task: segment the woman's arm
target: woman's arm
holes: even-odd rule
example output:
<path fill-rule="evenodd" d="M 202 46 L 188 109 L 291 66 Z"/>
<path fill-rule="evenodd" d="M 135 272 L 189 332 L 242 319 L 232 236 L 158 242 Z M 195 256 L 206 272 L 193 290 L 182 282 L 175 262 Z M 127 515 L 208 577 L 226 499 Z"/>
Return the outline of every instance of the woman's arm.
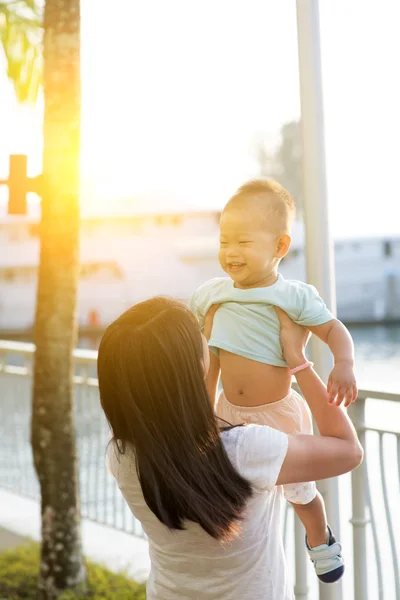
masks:
<path fill-rule="evenodd" d="M 340 407 L 329 405 L 327 392 L 325 386 L 312 369 L 308 368 L 297 373 L 296 378 L 300 388 L 309 406 L 320 432 L 320 436 L 311 436 L 307 435 L 289 436 L 288 450 L 277 481 L 278 484 L 294 483 L 329 478 L 345 473 L 355 468 L 361 463 L 363 456 L 363 451 L 354 428 L 346 413 Z M 277 309 L 281 327 L 281 340 L 284 356 L 291 369 L 306 362 L 304 350 L 310 332 L 293 323 L 283 311 Z"/>
<path fill-rule="evenodd" d="M 352 423 L 345 412 L 340 407 L 328 405 L 328 397 L 325 386 L 313 370 L 309 368 L 297 373 L 297 381 L 317 424 L 320 436 L 306 435 L 289 436 L 288 450 L 276 484 L 296 483 L 324 479 L 337 476 L 353 470 L 362 462 L 363 452 Z"/>
<path fill-rule="evenodd" d="M 208 373 L 206 379 L 206 385 L 208 393 L 212 402 L 214 407 L 216 403 L 216 398 L 220 374 L 220 364 L 219 357 L 212 352 L 210 352 L 210 365 Z"/>
<path fill-rule="evenodd" d="M 212 352 L 210 352 L 210 365 L 206 380 L 206 384 L 208 392 L 214 406 L 216 402 L 216 397 L 220 373 L 220 364 L 219 357 Z M 214 316 L 220 305 L 216 304 L 211 306 L 205 318 L 204 335 L 208 342 L 211 336 Z"/>

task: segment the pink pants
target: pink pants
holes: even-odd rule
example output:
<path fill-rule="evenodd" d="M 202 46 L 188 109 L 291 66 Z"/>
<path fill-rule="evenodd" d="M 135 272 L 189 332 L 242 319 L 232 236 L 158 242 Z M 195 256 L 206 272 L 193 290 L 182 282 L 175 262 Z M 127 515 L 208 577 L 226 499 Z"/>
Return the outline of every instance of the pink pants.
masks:
<path fill-rule="evenodd" d="M 290 435 L 301 434 L 313 434 L 311 413 L 305 400 L 295 391 L 291 390 L 286 397 L 276 402 L 254 407 L 237 406 L 230 403 L 222 392 L 219 397 L 216 412 L 218 416 L 232 425 L 251 424 L 267 425 Z M 300 504 L 307 504 L 313 500 L 316 494 L 316 487 L 315 482 L 306 482 L 308 483 L 287 484 L 283 486 L 285 498 L 291 503 Z"/>

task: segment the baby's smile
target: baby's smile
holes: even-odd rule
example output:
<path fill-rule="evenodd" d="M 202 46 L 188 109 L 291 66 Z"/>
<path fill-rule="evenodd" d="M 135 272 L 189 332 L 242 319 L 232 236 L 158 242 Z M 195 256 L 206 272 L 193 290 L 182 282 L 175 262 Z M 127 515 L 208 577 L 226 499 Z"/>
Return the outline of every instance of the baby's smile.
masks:
<path fill-rule="evenodd" d="M 227 266 L 229 271 L 233 272 L 237 272 L 241 270 L 242 268 L 246 266 L 246 263 L 240 262 L 235 262 L 231 261 L 233 262 L 227 262 Z"/>

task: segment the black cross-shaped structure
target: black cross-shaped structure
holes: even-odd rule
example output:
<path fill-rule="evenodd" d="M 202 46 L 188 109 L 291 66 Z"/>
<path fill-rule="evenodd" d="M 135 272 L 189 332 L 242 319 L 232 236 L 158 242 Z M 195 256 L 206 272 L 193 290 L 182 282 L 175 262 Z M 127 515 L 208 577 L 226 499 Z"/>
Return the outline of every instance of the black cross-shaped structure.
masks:
<path fill-rule="evenodd" d="M 42 176 L 40 175 L 32 178 L 27 175 L 27 155 L 10 155 L 9 160 L 9 176 L 7 180 L 0 180 L 0 185 L 7 185 L 9 189 L 8 210 L 8 214 L 13 215 L 27 215 L 27 193 L 34 192 L 40 196 L 41 190 Z"/>

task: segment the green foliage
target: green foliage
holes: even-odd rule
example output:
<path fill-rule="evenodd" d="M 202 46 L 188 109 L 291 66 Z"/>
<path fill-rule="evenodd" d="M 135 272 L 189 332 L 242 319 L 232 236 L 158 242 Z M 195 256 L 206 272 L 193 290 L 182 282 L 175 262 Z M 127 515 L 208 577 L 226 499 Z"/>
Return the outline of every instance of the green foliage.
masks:
<path fill-rule="evenodd" d="M 256 146 L 256 159 L 258 163 L 260 175 L 278 180 L 293 196 L 296 204 L 297 215 L 300 216 L 303 209 L 303 192 L 302 169 L 302 152 L 300 123 L 297 121 L 291 121 L 283 125 L 280 132 L 280 142 L 278 147 L 275 152 L 271 154 L 261 138 Z"/>
<path fill-rule="evenodd" d="M 37 586 L 39 567 L 39 545 L 32 543 L 0 554 L 0 600 L 36 600 L 37 594 Z M 122 574 L 115 574 L 100 566 L 86 561 L 88 584 L 86 593 L 75 593 L 68 591 L 61 594 L 57 600 L 146 600 L 145 585 L 137 583 Z"/>
<path fill-rule="evenodd" d="M 42 8 L 37 0 L 0 0 L 0 44 L 3 49 L 6 60 L 7 74 L 14 87 L 18 101 L 24 103 L 35 103 L 42 79 Z"/>

